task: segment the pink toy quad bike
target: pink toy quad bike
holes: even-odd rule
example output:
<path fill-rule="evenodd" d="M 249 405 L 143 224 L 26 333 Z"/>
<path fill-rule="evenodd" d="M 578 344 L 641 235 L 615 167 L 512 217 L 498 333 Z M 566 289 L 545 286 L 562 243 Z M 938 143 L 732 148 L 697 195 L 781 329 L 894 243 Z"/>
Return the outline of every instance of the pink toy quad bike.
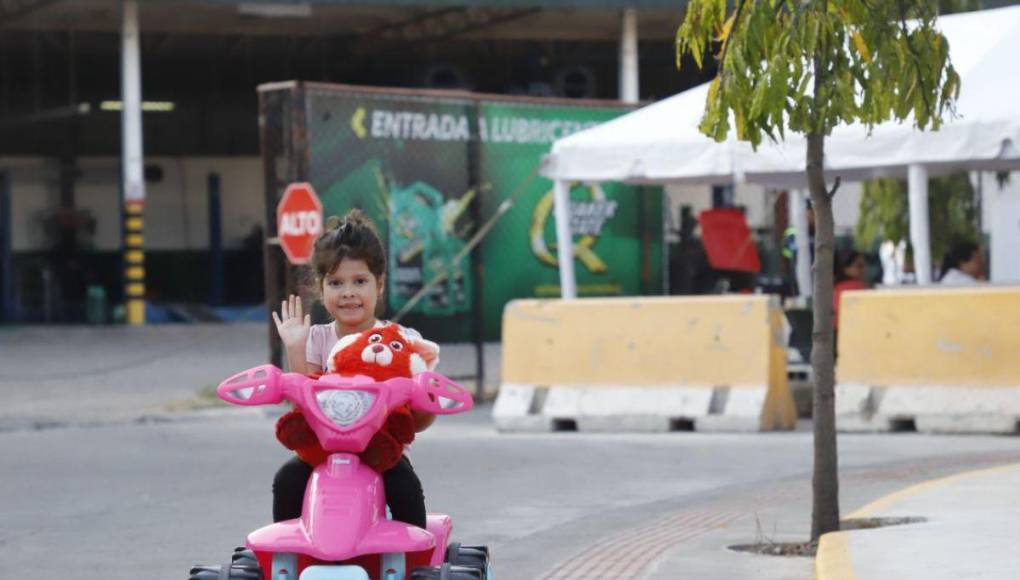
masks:
<path fill-rule="evenodd" d="M 231 563 L 225 566 L 195 566 L 189 580 L 492 580 L 488 551 L 485 546 L 463 546 L 449 542 L 453 524 L 447 515 L 428 514 L 427 529 L 388 519 L 382 477 L 358 458 L 391 411 L 407 402 L 415 410 L 436 414 L 468 412 L 474 404 L 468 391 L 437 372 L 422 372 L 412 379 L 396 378 L 380 383 L 364 376 L 324 375 L 316 380 L 298 373 L 285 373 L 269 364 L 241 372 L 220 384 L 216 394 L 225 401 L 239 405 L 276 405 L 286 399 L 301 409 L 324 449 L 332 454 L 314 469 L 307 485 L 301 518 L 270 524 L 247 535 L 246 547 L 235 550 Z"/>

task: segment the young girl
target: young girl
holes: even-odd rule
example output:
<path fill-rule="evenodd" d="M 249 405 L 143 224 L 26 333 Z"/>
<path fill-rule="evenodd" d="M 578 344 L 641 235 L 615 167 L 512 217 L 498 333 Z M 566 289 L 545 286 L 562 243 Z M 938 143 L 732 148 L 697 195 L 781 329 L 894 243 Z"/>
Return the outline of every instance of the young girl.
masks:
<path fill-rule="evenodd" d="M 386 268 L 386 254 L 374 225 L 361 210 L 351 210 L 341 221 L 330 217 L 326 230 L 316 242 L 311 262 L 315 273 L 316 287 L 323 305 L 333 319 L 330 324 L 310 325 L 310 315 L 304 314 L 300 298 L 292 295 L 282 303 L 280 313 L 273 312 L 273 318 L 286 350 L 290 371 L 311 374 L 320 373 L 326 368 L 328 355 L 341 337 L 385 324 L 375 318 L 376 307 L 383 294 Z M 426 524 L 426 514 L 421 484 L 405 454 L 394 467 L 383 474 L 386 499 L 394 519 L 424 528 Z M 300 517 L 305 489 L 313 467 L 294 457 L 283 465 L 276 474 L 273 485 L 273 519 L 278 521 Z M 415 412 L 416 431 L 425 430 L 435 420 L 433 415 Z M 413 335 L 421 336 L 417 332 L 407 329 Z"/>

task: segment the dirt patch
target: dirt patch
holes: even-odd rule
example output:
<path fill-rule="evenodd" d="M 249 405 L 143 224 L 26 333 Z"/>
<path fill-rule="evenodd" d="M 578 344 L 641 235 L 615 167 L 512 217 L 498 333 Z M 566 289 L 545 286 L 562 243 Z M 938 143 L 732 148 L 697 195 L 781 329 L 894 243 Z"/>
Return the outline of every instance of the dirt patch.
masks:
<path fill-rule="evenodd" d="M 195 396 L 184 400 L 175 401 L 165 404 L 162 408 L 163 411 L 175 413 L 178 412 L 187 412 L 219 407 L 228 405 L 216 395 L 216 386 L 212 385 L 207 385 L 196 392 Z"/>
<path fill-rule="evenodd" d="M 763 542 L 759 543 L 729 546 L 729 549 L 737 551 L 753 553 L 763 555 L 795 557 L 814 557 L 817 551 L 817 542 Z"/>

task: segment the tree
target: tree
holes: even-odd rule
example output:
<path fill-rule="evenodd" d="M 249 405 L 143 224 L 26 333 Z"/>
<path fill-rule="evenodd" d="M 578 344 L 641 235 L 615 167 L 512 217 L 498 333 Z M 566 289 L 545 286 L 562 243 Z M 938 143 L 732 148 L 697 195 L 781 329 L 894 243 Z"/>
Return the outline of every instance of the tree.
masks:
<path fill-rule="evenodd" d="M 718 140 L 724 140 L 732 123 L 738 138 L 757 146 L 765 135 L 774 140 L 783 138 L 787 129 L 806 135 L 806 174 L 816 219 L 814 285 L 815 289 L 812 364 L 815 377 L 813 500 L 811 540 L 817 540 L 821 534 L 839 529 L 838 482 L 834 406 L 834 368 L 832 303 L 833 281 L 833 220 L 831 200 L 839 185 L 838 176 L 830 189 L 826 184 L 823 169 L 825 137 L 840 123 L 860 122 L 870 126 L 892 119 L 911 119 L 917 128 L 938 128 L 942 115 L 950 110 L 959 88 L 959 77 L 950 63 L 948 41 L 935 29 L 936 7 L 928 0 L 735 0 L 689 0 L 685 18 L 677 33 L 677 64 L 688 53 L 701 68 L 707 51 L 714 48 L 719 71 L 711 83 L 700 130 Z"/>
<path fill-rule="evenodd" d="M 955 240 L 969 240 L 977 242 L 979 234 L 978 221 L 979 204 L 969 176 L 965 171 L 944 177 L 932 179 L 929 185 L 929 217 L 932 235 L 930 240 L 932 255 L 939 259 Z M 872 248 L 876 241 L 884 239 L 898 241 L 908 239 L 909 229 L 907 194 L 907 185 L 901 180 L 887 178 L 865 182 L 860 203 L 860 213 L 855 234 L 858 247 L 867 250 Z"/>

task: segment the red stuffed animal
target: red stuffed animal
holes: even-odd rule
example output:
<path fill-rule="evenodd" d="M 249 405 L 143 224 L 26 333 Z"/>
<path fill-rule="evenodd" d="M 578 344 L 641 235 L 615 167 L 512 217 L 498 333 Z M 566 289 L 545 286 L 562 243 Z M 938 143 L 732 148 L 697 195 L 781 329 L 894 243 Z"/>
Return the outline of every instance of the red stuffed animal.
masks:
<path fill-rule="evenodd" d="M 433 369 L 438 361 L 439 346 L 396 324 L 388 324 L 341 338 L 331 351 L 326 371 L 347 376 L 364 375 L 381 382 L 394 377 L 409 377 L 421 372 Z M 412 442 L 416 431 L 415 421 L 409 407 L 405 405 L 393 411 L 360 456 L 365 463 L 382 473 L 393 467 L 400 459 L 404 446 Z M 276 427 L 277 438 L 287 448 L 293 450 L 306 463 L 312 466 L 319 465 L 329 454 L 321 446 L 300 411 L 295 409 L 280 418 Z"/>

